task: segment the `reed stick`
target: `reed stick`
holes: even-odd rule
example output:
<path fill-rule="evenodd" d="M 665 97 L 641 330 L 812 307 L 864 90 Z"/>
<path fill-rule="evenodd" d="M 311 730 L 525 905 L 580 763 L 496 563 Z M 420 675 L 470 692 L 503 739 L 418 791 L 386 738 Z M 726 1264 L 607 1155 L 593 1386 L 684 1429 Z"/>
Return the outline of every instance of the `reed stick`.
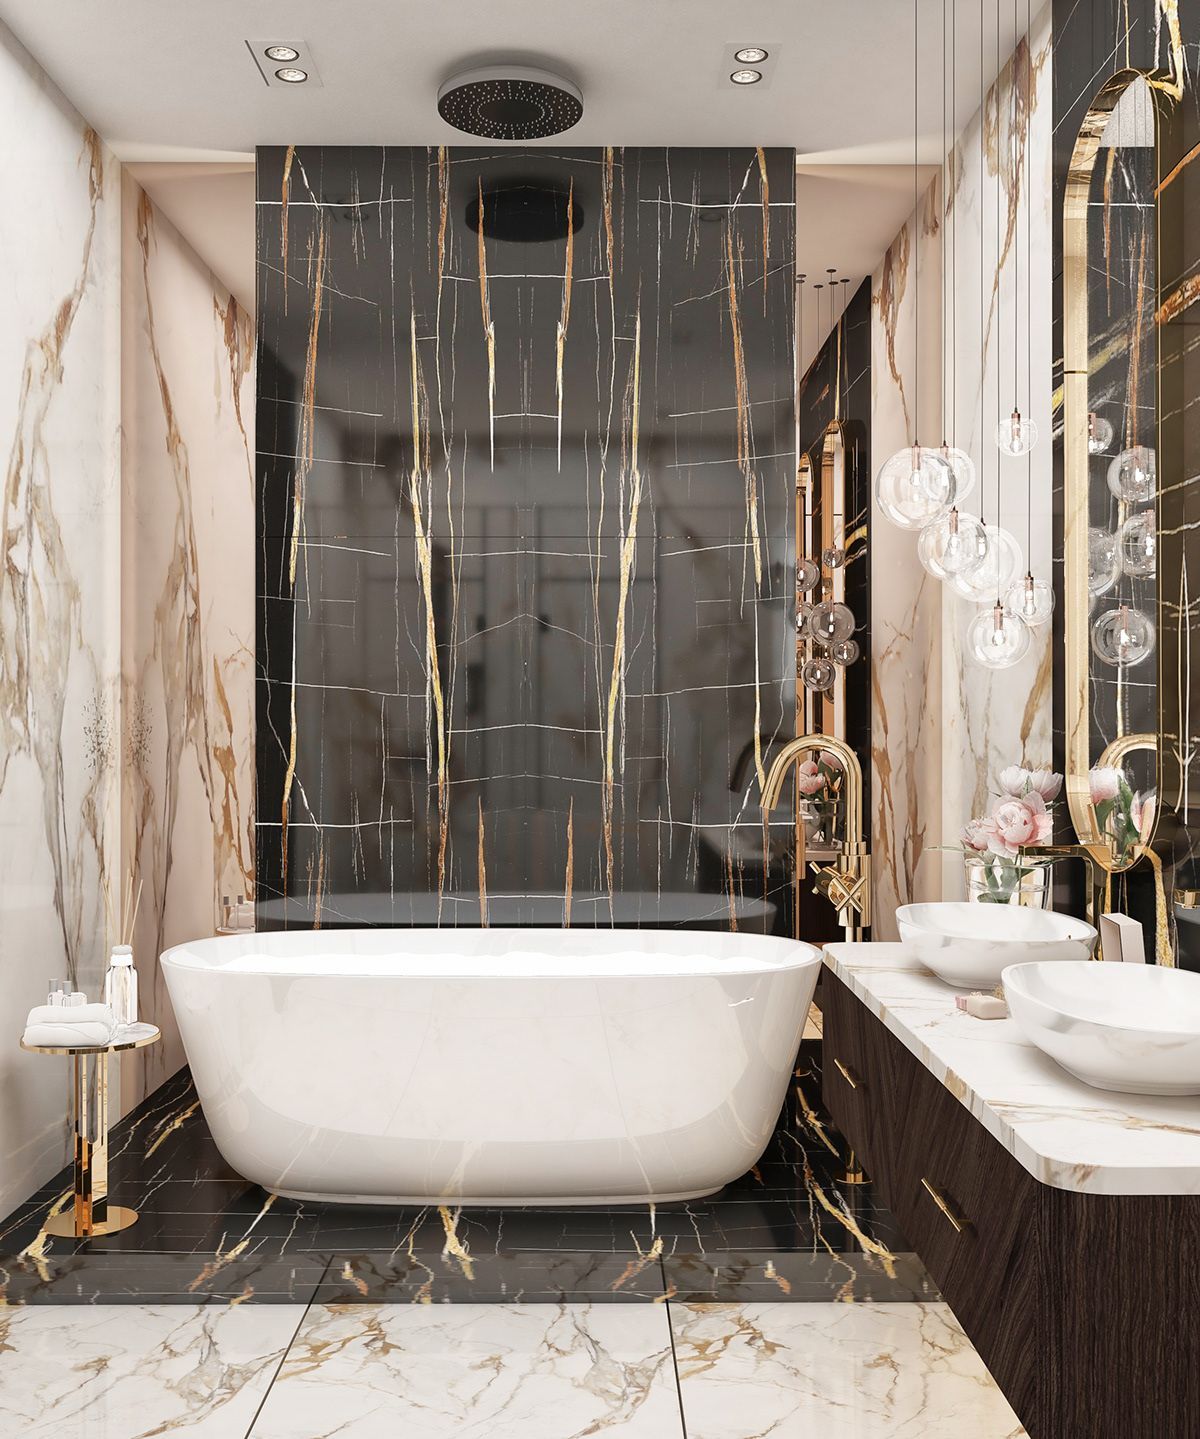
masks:
<path fill-rule="evenodd" d="M 123 942 L 128 945 L 132 944 L 144 881 L 139 877 L 135 899 L 133 900 L 132 912 L 129 920 L 127 936 Z"/>

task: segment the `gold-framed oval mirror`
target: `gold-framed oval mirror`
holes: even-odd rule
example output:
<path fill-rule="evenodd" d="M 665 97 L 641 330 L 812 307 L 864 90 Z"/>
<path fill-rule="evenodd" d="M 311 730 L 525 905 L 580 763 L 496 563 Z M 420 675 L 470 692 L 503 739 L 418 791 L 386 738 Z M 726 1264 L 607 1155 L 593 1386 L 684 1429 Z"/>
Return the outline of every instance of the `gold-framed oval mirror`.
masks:
<path fill-rule="evenodd" d="M 1157 477 L 1159 434 L 1158 224 L 1157 183 L 1159 117 L 1151 75 L 1130 68 L 1113 75 L 1097 93 L 1077 136 L 1068 173 L 1063 212 L 1063 410 L 1065 786 L 1069 811 L 1078 837 L 1108 871 L 1123 871 L 1135 864 L 1151 844 L 1157 820 L 1159 737 L 1162 732 L 1162 592 L 1156 567 L 1161 521 Z"/>

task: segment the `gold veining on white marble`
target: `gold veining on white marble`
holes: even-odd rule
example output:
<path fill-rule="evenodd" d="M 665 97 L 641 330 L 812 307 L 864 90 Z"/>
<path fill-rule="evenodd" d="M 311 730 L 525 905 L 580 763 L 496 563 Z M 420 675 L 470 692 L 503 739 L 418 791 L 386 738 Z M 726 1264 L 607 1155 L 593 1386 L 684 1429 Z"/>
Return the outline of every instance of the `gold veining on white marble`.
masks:
<path fill-rule="evenodd" d="M 940 1303 L 689 1304 L 672 1306 L 672 1326 L 688 1439 L 889 1439 L 1020 1439 L 1025 1431 L 946 1305 Z"/>
<path fill-rule="evenodd" d="M 306 1439 L 343 1434 L 358 1439 L 577 1439 L 617 1433 L 624 1439 L 682 1439 L 667 1313 L 662 1306 L 643 1304 L 562 1305 L 351 1305 L 313 1305 L 253 1426 L 252 1439 Z"/>

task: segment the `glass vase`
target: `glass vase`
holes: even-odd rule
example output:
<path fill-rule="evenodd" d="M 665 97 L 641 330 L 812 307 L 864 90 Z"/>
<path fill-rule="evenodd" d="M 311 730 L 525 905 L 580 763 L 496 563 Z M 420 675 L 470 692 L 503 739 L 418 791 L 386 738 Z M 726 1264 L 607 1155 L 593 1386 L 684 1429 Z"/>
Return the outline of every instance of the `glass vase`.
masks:
<path fill-rule="evenodd" d="M 1042 909 L 1049 909 L 1049 861 L 1023 858 L 1019 860 L 988 854 L 963 856 L 968 902 L 1014 905 Z"/>

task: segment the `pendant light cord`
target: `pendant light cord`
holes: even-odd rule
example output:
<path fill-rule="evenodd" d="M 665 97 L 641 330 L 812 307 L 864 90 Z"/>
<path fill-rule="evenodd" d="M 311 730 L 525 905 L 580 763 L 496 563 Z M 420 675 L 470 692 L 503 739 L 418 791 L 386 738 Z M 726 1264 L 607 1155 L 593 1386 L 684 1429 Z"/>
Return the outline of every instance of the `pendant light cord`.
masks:
<path fill-rule="evenodd" d="M 986 342 L 985 269 L 986 202 L 984 136 L 986 116 L 985 43 L 985 15 L 984 0 L 979 1 L 979 69 L 981 102 L 978 117 L 979 139 L 979 223 L 980 245 L 979 262 L 980 362 L 981 366 L 979 388 L 980 499 L 981 523 L 986 528 L 986 446 L 983 435 L 986 418 L 986 389 L 985 384 L 987 347 Z"/>
<path fill-rule="evenodd" d="M 1024 92 L 1025 141 L 1023 148 L 1024 164 L 1023 196 L 1025 203 L 1026 273 L 1026 379 L 1027 401 L 1031 420 L 1033 417 L 1032 350 L 1031 338 L 1032 312 L 1031 300 L 1032 286 L 1031 214 L 1033 187 L 1031 169 L 1032 63 L 1031 9 L 1029 0 L 1025 0 L 1025 59 Z M 1027 507 L 1027 573 L 1032 574 L 1032 450 L 1026 453 Z"/>

